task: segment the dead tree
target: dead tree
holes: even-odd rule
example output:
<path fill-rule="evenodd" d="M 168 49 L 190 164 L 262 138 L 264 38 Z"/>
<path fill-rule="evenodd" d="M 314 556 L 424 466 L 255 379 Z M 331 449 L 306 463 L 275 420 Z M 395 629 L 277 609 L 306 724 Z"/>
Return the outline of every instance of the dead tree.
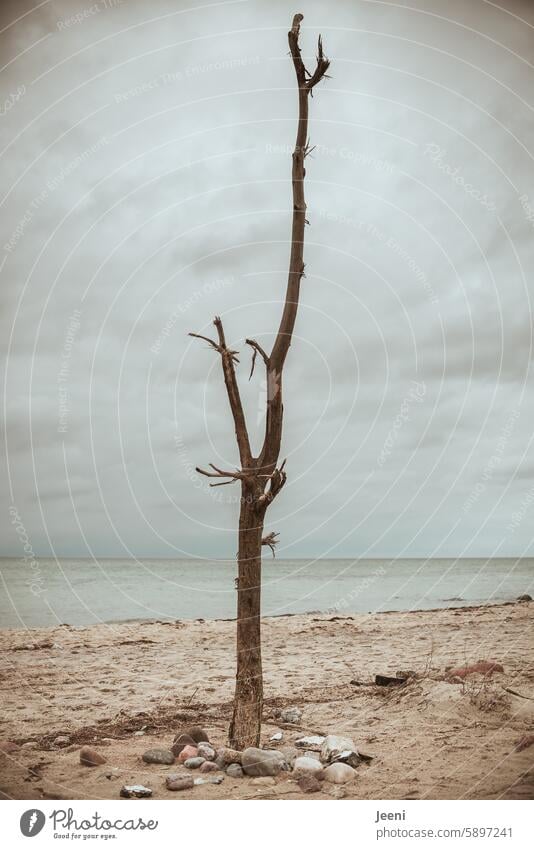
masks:
<path fill-rule="evenodd" d="M 306 212 L 304 193 L 305 159 L 311 150 L 308 140 L 308 116 L 309 98 L 315 86 L 325 77 L 330 62 L 324 55 L 320 35 L 315 70 L 310 74 L 303 63 L 299 43 L 301 14 L 296 14 L 288 36 L 290 51 L 297 79 L 299 112 L 296 142 L 292 157 L 292 183 L 293 205 L 290 260 L 285 302 L 277 335 L 269 355 L 255 339 L 244 340 L 252 350 L 251 378 L 258 355 L 263 362 L 267 378 L 266 422 L 263 444 L 258 456 L 253 455 L 236 376 L 237 352 L 228 347 L 220 317 L 215 317 L 216 339 L 193 333 L 189 335 L 205 340 L 221 357 L 222 369 L 234 425 L 241 466 L 235 470 L 223 470 L 210 463 L 210 470 L 196 469 L 201 474 L 217 480 L 209 485 L 218 486 L 240 482 L 241 492 L 238 542 L 237 617 L 237 669 L 233 716 L 229 731 L 229 743 L 237 749 L 259 745 L 263 700 L 260 618 L 261 606 L 261 550 L 263 545 L 270 547 L 274 554 L 277 534 L 271 532 L 264 536 L 264 524 L 266 511 L 286 482 L 285 461 L 278 466 L 281 445 L 283 414 L 282 391 L 282 373 L 291 342 L 297 314 L 301 281 L 304 275 L 303 253 Z"/>

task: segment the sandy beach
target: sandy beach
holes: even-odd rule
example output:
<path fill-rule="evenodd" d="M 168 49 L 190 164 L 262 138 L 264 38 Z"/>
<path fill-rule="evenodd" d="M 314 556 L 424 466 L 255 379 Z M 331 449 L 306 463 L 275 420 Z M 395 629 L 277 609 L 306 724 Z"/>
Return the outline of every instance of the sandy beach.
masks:
<path fill-rule="evenodd" d="M 532 606 L 529 602 L 471 608 L 342 617 L 316 614 L 263 619 L 263 655 L 265 690 L 262 743 L 270 748 L 269 737 L 280 729 L 284 735 L 277 747 L 289 749 L 302 734 L 348 734 L 362 750 L 375 756 L 370 764 L 358 767 L 356 779 L 344 787 L 346 798 L 379 799 L 534 798 L 534 746 L 515 752 L 517 741 L 534 731 L 534 674 Z M 3 631 L 1 635 L 2 717 L 0 737 L 21 747 L 10 754 L 2 753 L 0 788 L 3 798 L 116 799 L 123 784 L 141 783 L 153 789 L 154 798 L 331 798 L 328 786 L 311 797 L 304 795 L 289 773 L 281 773 L 272 787 L 258 787 L 249 778 L 231 779 L 175 794 L 165 788 L 165 778 L 176 767 L 145 764 L 140 758 L 147 748 L 171 745 L 175 735 L 189 725 L 203 725 L 215 747 L 225 745 L 233 691 L 235 622 L 202 620 L 189 622 L 143 622 Z M 505 671 L 450 681 L 450 670 L 482 660 L 496 661 Z M 90 768 L 79 765 L 79 749 L 87 743 L 105 755 L 106 765 Z M 395 675 L 401 669 L 416 673 L 403 687 L 375 686 L 375 674 Z M 304 711 L 299 725 L 278 724 L 276 710 L 295 705 Z"/>

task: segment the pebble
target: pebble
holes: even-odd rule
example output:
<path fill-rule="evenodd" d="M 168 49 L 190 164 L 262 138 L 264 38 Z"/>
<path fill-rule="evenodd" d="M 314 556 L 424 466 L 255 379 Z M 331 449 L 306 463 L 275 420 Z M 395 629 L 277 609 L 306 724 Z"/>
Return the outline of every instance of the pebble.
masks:
<path fill-rule="evenodd" d="M 275 778 L 268 776 L 263 776 L 261 777 L 257 777 L 252 779 L 251 783 L 255 785 L 264 786 L 271 786 L 276 784 Z"/>
<path fill-rule="evenodd" d="M 171 749 L 174 755 L 178 757 L 186 746 L 196 748 L 196 744 L 192 737 L 187 734 L 180 734 L 175 737 Z"/>
<path fill-rule="evenodd" d="M 178 762 L 183 764 L 187 759 L 194 758 L 198 756 L 198 751 L 196 746 L 187 745 L 183 747 L 178 756 Z"/>
<path fill-rule="evenodd" d="M 320 758 L 323 763 L 328 763 L 334 760 L 343 753 L 357 752 L 353 739 L 338 735 L 328 735 L 323 742 L 320 753 Z"/>
<path fill-rule="evenodd" d="M 281 770 L 287 766 L 286 762 L 282 754 L 276 750 L 265 750 L 251 747 L 244 750 L 241 757 L 241 761 L 244 772 L 248 775 L 253 777 L 272 776 L 278 775 Z"/>
<path fill-rule="evenodd" d="M 120 791 L 120 796 L 124 798 L 147 798 L 152 796 L 152 790 L 142 785 L 124 785 Z"/>
<path fill-rule="evenodd" d="M 298 785 L 301 790 L 305 793 L 311 793 L 320 792 L 322 788 L 321 782 L 315 777 L 311 774 L 301 776 L 298 781 Z"/>
<path fill-rule="evenodd" d="M 137 737 L 143 736 L 145 735 L 145 731 L 141 730 L 139 730 L 134 732 L 134 736 L 139 736 Z"/>
<path fill-rule="evenodd" d="M 287 723 L 291 724 L 295 724 L 299 723 L 302 718 L 302 712 L 299 708 L 295 707 L 291 707 L 281 710 L 280 717 L 281 721 Z"/>
<path fill-rule="evenodd" d="M 229 777 L 236 778 L 242 778 L 244 774 L 243 769 L 241 765 L 236 763 L 231 763 L 226 769 L 226 773 Z"/>
<path fill-rule="evenodd" d="M 24 743 L 23 743 L 21 747 L 22 749 L 29 750 L 34 750 L 38 748 L 38 743 L 35 741 L 28 741 Z"/>
<path fill-rule="evenodd" d="M 200 742 L 198 745 L 198 755 L 202 757 L 207 761 L 214 761 L 216 756 L 216 752 L 210 744 L 205 742 Z"/>
<path fill-rule="evenodd" d="M 283 740 L 283 733 L 280 731 L 275 733 L 270 737 L 270 741 L 273 742 L 279 742 Z"/>
<path fill-rule="evenodd" d="M 203 777 L 199 777 L 194 779 L 194 785 L 214 784 L 217 785 L 221 783 L 224 779 L 224 775 L 216 775 L 218 776 Z"/>
<path fill-rule="evenodd" d="M 352 780 L 356 775 L 356 771 L 351 767 L 343 763 L 333 763 L 324 770 L 324 777 L 326 781 L 335 784 L 344 784 Z"/>
<path fill-rule="evenodd" d="M 71 740 L 70 736 L 64 735 L 60 735 L 53 741 L 53 745 L 59 747 L 67 746 L 70 744 Z"/>
<path fill-rule="evenodd" d="M 200 767 L 200 772 L 204 774 L 204 773 L 208 773 L 218 771 L 219 768 L 216 763 L 206 760 Z"/>
<path fill-rule="evenodd" d="M 217 751 L 216 762 L 224 767 L 225 767 L 232 763 L 236 763 L 241 764 L 242 760 L 242 753 L 236 750 L 227 747 L 223 747 Z"/>
<path fill-rule="evenodd" d="M 186 759 L 183 763 L 184 767 L 188 769 L 197 769 L 201 767 L 205 761 L 205 759 L 201 757 L 195 756 L 197 757 L 191 757 Z"/>
<path fill-rule="evenodd" d="M 80 751 L 80 763 L 85 766 L 91 767 L 99 765 L 106 763 L 106 758 L 98 752 L 90 747 L 84 746 Z"/>
<path fill-rule="evenodd" d="M 149 764 L 159 764 L 170 765 L 174 764 L 175 758 L 173 751 L 162 748 L 153 748 L 155 749 L 150 749 L 144 752 L 142 756 L 143 761 Z"/>
<path fill-rule="evenodd" d="M 320 761 L 316 758 L 305 756 L 301 756 L 295 759 L 293 767 L 294 771 L 299 775 L 310 774 L 322 772 L 323 767 Z"/>
<path fill-rule="evenodd" d="M 179 791 L 194 788 L 194 780 L 192 775 L 183 775 L 173 774 L 166 777 L 166 786 L 168 790 L 175 791 Z"/>
<path fill-rule="evenodd" d="M 0 751 L 6 754 L 12 754 L 18 751 L 20 747 L 15 743 L 11 741 L 0 741 Z"/>

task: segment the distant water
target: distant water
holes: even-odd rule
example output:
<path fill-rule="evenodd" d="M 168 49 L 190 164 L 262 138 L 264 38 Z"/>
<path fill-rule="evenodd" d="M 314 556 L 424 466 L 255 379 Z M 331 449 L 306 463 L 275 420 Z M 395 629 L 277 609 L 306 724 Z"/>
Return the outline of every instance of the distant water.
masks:
<path fill-rule="evenodd" d="M 62 623 L 76 625 L 140 619 L 234 618 L 236 605 L 235 563 L 195 560 L 144 560 L 140 562 L 119 559 L 42 561 L 31 570 L 22 560 L 0 559 L 0 626 L 11 628 L 49 626 Z M 338 611 L 340 615 L 353 613 L 452 607 L 513 600 L 523 593 L 534 595 L 534 559 L 390 560 L 273 560 L 264 558 L 262 610 L 266 616 L 317 611 Z M 39 594 L 31 591 L 30 581 Z"/>

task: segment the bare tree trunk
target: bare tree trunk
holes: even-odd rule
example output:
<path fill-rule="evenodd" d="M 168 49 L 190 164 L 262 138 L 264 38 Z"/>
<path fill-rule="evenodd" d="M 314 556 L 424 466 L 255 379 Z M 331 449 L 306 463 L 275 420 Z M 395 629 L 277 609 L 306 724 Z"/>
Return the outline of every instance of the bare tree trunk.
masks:
<path fill-rule="evenodd" d="M 229 741 L 237 749 L 259 745 L 263 702 L 263 688 L 261 646 L 261 545 L 269 546 L 274 554 L 277 534 L 273 532 L 263 537 L 265 512 L 286 482 L 285 461 L 277 468 L 280 453 L 283 417 L 282 374 L 296 320 L 301 282 L 304 272 L 303 250 L 306 219 L 306 207 L 304 195 L 305 159 L 310 149 L 307 141 L 308 121 L 308 98 L 314 87 L 326 74 L 330 63 L 323 53 L 321 37 L 319 35 L 316 67 L 312 75 L 307 71 L 302 60 L 298 41 L 302 14 L 296 14 L 288 36 L 289 46 L 297 78 L 299 111 L 296 142 L 293 154 L 292 177 L 293 212 L 289 269 L 285 303 L 278 332 L 270 356 L 255 340 L 245 339 L 253 351 L 251 378 L 258 353 L 264 361 L 267 377 L 267 402 L 265 435 L 260 457 L 253 457 L 235 372 L 238 353 L 227 348 L 221 318 L 215 318 L 218 341 L 194 333 L 190 334 L 206 341 L 220 354 L 229 403 L 233 417 L 241 465 L 235 472 L 222 470 L 210 464 L 212 471 L 196 469 L 206 477 L 226 479 L 210 485 L 217 486 L 240 482 L 242 491 L 239 523 L 237 629 L 237 667 L 233 717 L 229 731 Z"/>

